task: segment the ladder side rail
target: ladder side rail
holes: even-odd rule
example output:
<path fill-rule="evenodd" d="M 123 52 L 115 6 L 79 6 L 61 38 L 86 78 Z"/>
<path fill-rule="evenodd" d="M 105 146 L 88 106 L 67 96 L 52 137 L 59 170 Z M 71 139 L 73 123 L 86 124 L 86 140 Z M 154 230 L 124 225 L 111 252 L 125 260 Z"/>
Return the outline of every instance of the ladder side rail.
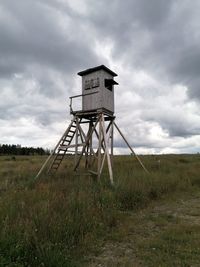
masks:
<path fill-rule="evenodd" d="M 73 147 L 75 146 L 73 145 L 71 145 L 71 143 L 73 139 L 76 132 L 77 131 L 71 131 L 73 132 L 72 136 L 69 136 L 68 133 L 69 133 L 72 126 L 75 121 L 77 124 L 76 119 L 75 117 L 72 122 L 68 128 L 68 130 L 65 135 L 61 143 L 60 142 L 60 146 L 58 148 L 58 153 L 57 153 L 53 162 L 50 168 L 49 167 L 49 171 L 53 165 L 54 161 L 56 160 L 58 156 L 62 156 L 62 159 L 61 159 L 59 164 L 57 168 L 58 168 L 64 157 L 68 150 L 68 148 Z M 68 145 L 67 146 L 63 144 L 67 141 L 68 141 Z M 66 140 L 67 137 L 70 137 L 70 140 Z M 66 149 L 67 150 L 63 150 L 64 146 Z M 61 154 L 60 153 L 61 151 L 65 152 Z"/>
<path fill-rule="evenodd" d="M 37 179 L 41 174 L 47 164 L 54 154 L 60 143 L 64 137 L 71 126 L 73 124 L 74 120 L 72 120 L 69 127 L 68 127 L 62 136 L 59 140 L 57 144 L 54 149 L 44 163 L 41 168 L 37 175 L 36 175 L 34 179 Z"/>
<path fill-rule="evenodd" d="M 62 154 L 62 159 L 58 160 L 60 161 L 59 164 L 58 164 L 56 169 L 58 168 L 66 153 L 68 151 L 65 151 L 65 153 L 59 154 L 60 150 L 59 149 L 60 146 L 64 144 L 65 140 L 65 139 L 71 128 L 75 120 L 75 118 L 73 118 L 70 124 L 65 132 L 59 141 L 53 152 L 52 156 L 55 156 L 51 164 L 48 169 L 47 173 L 49 173 L 49 172 L 52 168 L 54 164 L 57 159 L 58 155 L 61 156 Z M 55 154 L 55 153 L 57 149 L 58 147 L 58 154 Z"/>
<path fill-rule="evenodd" d="M 53 170 L 53 166 L 56 165 L 55 171 L 56 170 L 57 170 L 65 156 L 68 150 L 68 148 L 74 147 L 76 146 L 72 145 L 65 146 L 62 144 L 66 141 L 63 141 L 58 148 L 58 150 L 57 154 L 56 154 L 54 159 L 48 170 L 48 173 L 52 168 Z M 74 133 L 69 142 L 70 145 L 71 143 L 72 139 L 73 141 Z M 57 157 L 61 156 L 61 158 L 59 158 Z M 65 150 L 62 149 L 65 147 Z M 63 152 L 62 154 L 59 152 Z M 55 162 L 58 161 L 57 163 Z"/>

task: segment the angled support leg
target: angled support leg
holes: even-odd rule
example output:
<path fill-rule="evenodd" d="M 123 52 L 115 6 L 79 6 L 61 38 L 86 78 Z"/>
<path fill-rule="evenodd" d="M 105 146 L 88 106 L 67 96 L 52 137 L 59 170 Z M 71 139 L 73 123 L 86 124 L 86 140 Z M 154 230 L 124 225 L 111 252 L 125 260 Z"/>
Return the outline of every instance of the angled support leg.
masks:
<path fill-rule="evenodd" d="M 119 128 L 114 121 L 114 124 L 119 133 L 122 137 L 129 148 L 136 158 L 144 170 L 145 172 L 149 173 L 147 169 L 145 167 L 140 159 L 136 154 L 126 139 L 122 133 Z"/>
<path fill-rule="evenodd" d="M 78 134 L 79 127 L 78 129 L 79 121 L 77 116 L 75 120 L 76 120 L 76 126 L 75 141 L 75 154 L 74 161 L 74 165 L 76 165 L 78 154 L 78 136 L 79 132 Z"/>
<path fill-rule="evenodd" d="M 85 144 L 84 145 L 82 149 L 81 155 L 79 157 L 79 159 L 78 159 L 76 164 L 74 168 L 74 170 L 75 172 L 78 167 L 80 163 L 82 157 L 85 152 L 85 150 L 92 135 L 94 131 L 94 130 L 96 127 L 99 121 L 99 118 L 98 118 L 93 127 L 91 130 L 91 132 L 89 134 L 86 138 Z"/>
<path fill-rule="evenodd" d="M 98 175 L 98 179 L 100 179 L 100 175 L 101 163 L 101 152 L 102 144 L 101 146 L 102 136 L 102 117 L 103 117 L 101 113 L 99 120 L 99 126 L 98 141 L 99 141 L 98 144 L 98 169 L 97 171 Z"/>
<path fill-rule="evenodd" d="M 107 156 L 107 153 L 104 153 L 102 162 L 101 163 L 100 175 L 101 175 L 103 168 L 106 156 Z M 107 144 L 109 144 L 109 140 L 111 137 L 111 128 L 110 131 L 107 135 L 107 139 L 106 140 Z M 111 163 L 112 165 L 112 162 Z"/>
<path fill-rule="evenodd" d="M 102 117 L 102 129 L 103 135 L 105 146 L 105 153 L 107 156 L 107 160 L 109 172 L 110 180 L 110 181 L 113 186 L 114 181 L 113 183 L 113 174 L 111 162 L 110 157 L 108 143 L 109 138 L 107 141 L 106 134 L 105 121 L 103 115 Z"/>

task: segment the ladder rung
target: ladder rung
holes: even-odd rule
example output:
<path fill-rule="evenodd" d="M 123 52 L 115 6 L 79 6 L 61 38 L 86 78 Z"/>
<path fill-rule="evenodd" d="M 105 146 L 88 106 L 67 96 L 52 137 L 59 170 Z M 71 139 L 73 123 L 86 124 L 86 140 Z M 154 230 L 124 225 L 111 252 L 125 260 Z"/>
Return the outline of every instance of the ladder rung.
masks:
<path fill-rule="evenodd" d="M 70 142 L 72 140 L 70 139 L 64 139 L 63 142 Z M 66 138 L 67 138 L 67 137 L 66 136 Z"/>
<path fill-rule="evenodd" d="M 69 135 L 65 136 L 66 137 L 62 140 L 65 141 L 68 137 L 70 141 L 74 135 Z"/>
<path fill-rule="evenodd" d="M 76 121 L 73 121 L 69 129 L 68 130 L 67 134 L 63 137 L 58 148 L 58 150 L 55 158 L 54 159 L 53 164 L 52 162 L 51 169 L 53 170 L 57 170 L 58 168 L 65 156 L 66 152 L 71 152 L 67 149 L 70 148 L 72 146 L 73 148 L 73 145 L 70 146 L 71 141 L 72 143 L 73 138 L 76 133 L 76 130 L 77 126 Z M 73 152 L 74 154 L 74 151 L 70 151 Z M 80 134 L 77 135 L 80 136 Z"/>
<path fill-rule="evenodd" d="M 77 146 L 78 147 L 86 145 L 85 144 L 85 142 L 81 143 L 80 143 L 76 145 L 75 144 L 69 145 L 65 146 L 67 145 L 61 145 L 59 148 L 59 150 L 67 151 L 69 147 L 70 148 L 75 148 Z"/>
<path fill-rule="evenodd" d="M 61 144 L 60 148 L 64 147 L 67 146 L 65 147 L 69 146 L 70 142 L 63 142 L 65 143 Z"/>
<path fill-rule="evenodd" d="M 63 146 L 62 148 L 59 148 L 59 151 L 63 151 L 66 152 L 67 150 L 68 149 Z"/>
<path fill-rule="evenodd" d="M 64 145 L 69 145 L 69 144 L 71 140 L 65 140 L 65 143 L 64 141 L 62 145 L 63 145 L 66 146 Z M 63 144 L 66 143 L 68 144 Z"/>
<path fill-rule="evenodd" d="M 90 170 L 88 172 L 94 175 L 98 175 L 98 173 L 94 171 Z"/>

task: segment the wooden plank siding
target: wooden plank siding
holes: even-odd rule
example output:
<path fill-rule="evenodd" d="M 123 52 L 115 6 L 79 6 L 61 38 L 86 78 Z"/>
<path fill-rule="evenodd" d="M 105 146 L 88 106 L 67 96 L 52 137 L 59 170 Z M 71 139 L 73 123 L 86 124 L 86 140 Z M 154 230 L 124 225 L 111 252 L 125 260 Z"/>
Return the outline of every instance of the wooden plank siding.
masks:
<path fill-rule="evenodd" d="M 98 92 L 97 94 L 87 95 L 88 96 L 83 96 L 82 101 L 82 110 L 84 111 L 100 109 L 104 108 L 114 113 L 114 85 L 112 91 L 105 87 L 105 79 L 113 79 L 113 76 L 109 73 L 102 69 L 82 76 L 82 94 L 87 94 L 93 92 Z M 84 87 L 88 80 L 89 81 L 97 79 L 98 78 L 99 80 L 99 86 L 97 87 L 91 88 L 89 89 Z"/>

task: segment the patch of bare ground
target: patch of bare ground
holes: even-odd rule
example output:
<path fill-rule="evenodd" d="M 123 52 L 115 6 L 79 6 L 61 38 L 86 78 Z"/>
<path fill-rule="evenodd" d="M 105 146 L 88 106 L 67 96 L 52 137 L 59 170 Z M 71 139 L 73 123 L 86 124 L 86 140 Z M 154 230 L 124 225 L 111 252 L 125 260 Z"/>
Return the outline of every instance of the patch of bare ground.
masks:
<path fill-rule="evenodd" d="M 196 237 L 199 237 L 200 233 L 200 192 L 196 192 L 178 195 L 169 199 L 165 199 L 151 203 L 149 207 L 135 212 L 124 212 L 122 216 L 123 219 L 119 227 L 108 236 L 101 245 L 101 247 L 95 255 L 90 255 L 90 267 L 108 267 L 117 266 L 132 267 L 155 266 L 199 266 L 200 248 L 193 249 L 193 245 L 198 247 L 200 244 Z"/>

